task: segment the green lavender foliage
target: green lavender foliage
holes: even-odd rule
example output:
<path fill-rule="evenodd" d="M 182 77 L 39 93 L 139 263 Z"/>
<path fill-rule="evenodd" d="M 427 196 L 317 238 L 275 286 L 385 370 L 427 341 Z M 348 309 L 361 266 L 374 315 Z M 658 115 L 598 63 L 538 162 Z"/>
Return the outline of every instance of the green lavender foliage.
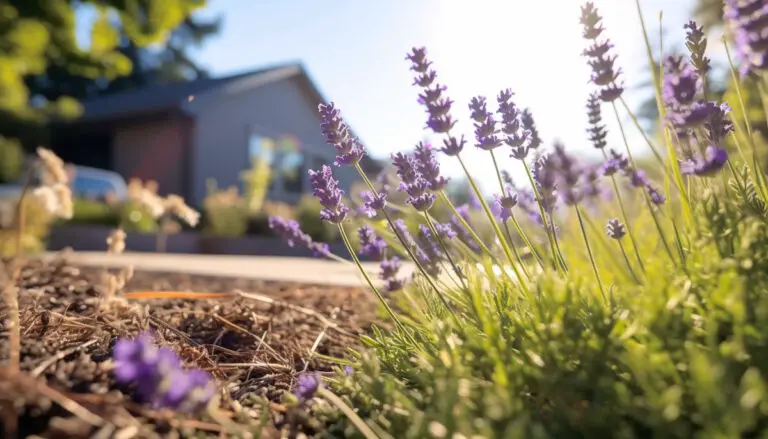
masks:
<path fill-rule="evenodd" d="M 356 370 L 350 378 L 341 374 L 325 381 L 380 438 L 705 438 L 768 437 L 768 185 L 760 154 L 765 148 L 743 113 L 733 113 L 735 132 L 728 137 L 729 160 L 723 169 L 707 177 L 681 176 L 671 134 L 658 147 L 666 161 L 661 165 L 650 156 L 668 201 L 659 207 L 651 204 L 644 192 L 618 187 L 638 248 L 629 238 L 609 239 L 603 231 L 606 221 L 621 214 L 616 198 L 583 211 L 584 221 L 579 222 L 573 208 L 552 218 L 560 231 L 553 239 L 530 221 L 524 221 L 522 231 L 545 261 L 539 267 L 534 257 L 516 263 L 528 276 L 492 271 L 492 265 L 510 266 L 498 241 L 484 240 L 489 249 L 478 254 L 453 241 L 448 251 L 466 276 L 462 280 L 448 276 L 430 277 L 419 272 L 405 290 L 390 296 L 402 325 L 383 324 L 362 338 L 366 349 L 352 353 Z M 353 423 L 320 399 L 311 406 L 327 425 L 323 437 L 363 437 Z M 408 257 L 381 217 L 370 223 L 402 257 Z M 425 223 L 424 216 L 401 205 L 396 208 L 410 223 Z M 734 109 L 742 106 L 738 92 L 729 102 Z M 594 254 L 589 258 L 585 238 Z M 550 257 L 548 239 L 554 240 Z M 512 247 L 522 251 L 518 239 Z"/>

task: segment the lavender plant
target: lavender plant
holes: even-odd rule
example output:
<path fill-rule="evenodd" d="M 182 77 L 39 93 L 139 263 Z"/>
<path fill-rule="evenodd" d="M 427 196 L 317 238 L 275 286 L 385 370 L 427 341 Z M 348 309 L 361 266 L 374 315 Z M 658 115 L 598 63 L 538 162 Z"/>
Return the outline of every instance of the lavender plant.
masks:
<path fill-rule="evenodd" d="M 664 158 L 647 133 L 642 134 L 664 180 L 653 182 L 630 147 L 618 106 L 636 120 L 623 99 L 624 82 L 601 15 L 591 2 L 580 9 L 593 92 L 586 103 L 587 138 L 603 157 L 599 163 L 590 163 L 562 144 L 544 145 L 530 110 L 521 110 L 509 89 L 498 93 L 495 112 L 487 98 L 478 95 L 468 103 L 476 147 L 491 156 L 487 166 L 498 175 L 499 188 L 490 204 L 479 191 L 461 157 L 469 142 L 456 129 L 458 114 L 424 48 L 414 48 L 407 56 L 426 116 L 425 128 L 441 138 L 440 152 L 463 165 L 478 206 L 454 206 L 444 191 L 433 149 L 420 143 L 414 152 L 392 155 L 400 190 L 409 196 L 405 206 L 394 205 L 359 171 L 369 188 L 362 217 L 344 209 L 329 167 L 312 173 L 316 194 L 324 204 L 323 217 L 332 222 L 358 221 L 361 248 L 355 252 L 380 261 L 384 283 L 400 264 L 391 253 L 397 253 L 419 268 L 410 281 L 398 277 L 398 291 L 385 297 L 370 283 L 384 306 L 402 293 L 412 299 L 388 311 L 397 324 L 395 331 L 375 327 L 352 377 L 334 382 L 334 389 L 361 419 L 338 417 L 330 420 L 329 433 L 342 435 L 360 420 L 379 437 L 757 437 L 768 433 L 765 350 L 768 301 L 764 293 L 768 280 L 768 189 L 763 168 L 753 159 L 757 141 L 747 120 L 734 120 L 729 108 L 744 102 L 721 102 L 706 89 L 710 67 L 705 30 L 693 21 L 681 26 L 691 56 L 666 58 L 663 80 L 654 74 L 666 154 Z M 758 1 L 727 0 L 725 9 L 742 65 L 733 67 L 755 78 L 764 74 L 765 7 Z M 320 107 L 324 133 L 339 155 L 336 165 L 353 166 L 363 150 L 348 135 L 338 110 L 332 105 Z M 524 165 L 529 186 L 516 185 L 494 156 L 503 151 Z M 602 114 L 604 104 L 613 108 L 625 149 L 611 144 Z M 430 214 L 436 204 L 447 205 L 453 214 L 450 231 Z M 479 239 L 476 211 L 486 214 L 494 239 Z M 458 266 L 461 282 L 451 282 L 451 265 Z M 370 218 L 383 218 L 388 227 L 376 227 Z M 521 258 L 524 249 L 535 257 Z"/>

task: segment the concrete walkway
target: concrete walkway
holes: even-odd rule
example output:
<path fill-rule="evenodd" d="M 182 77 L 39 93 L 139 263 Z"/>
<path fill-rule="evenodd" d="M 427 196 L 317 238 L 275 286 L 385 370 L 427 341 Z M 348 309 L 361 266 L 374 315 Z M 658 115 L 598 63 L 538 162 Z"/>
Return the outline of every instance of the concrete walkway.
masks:
<path fill-rule="evenodd" d="M 135 253 L 129 252 L 117 255 L 103 252 L 72 252 L 67 254 L 67 259 L 75 264 L 88 266 L 115 267 L 132 265 L 138 270 L 182 273 L 279 281 L 309 283 L 342 286 L 365 286 L 366 282 L 356 266 L 352 264 L 308 258 L 216 255 L 144 253 Z M 364 263 L 366 270 L 378 285 L 378 263 Z M 405 265 L 401 271 L 403 275 L 410 274 L 412 268 Z M 48 253 L 45 257 L 55 257 L 58 253 Z"/>

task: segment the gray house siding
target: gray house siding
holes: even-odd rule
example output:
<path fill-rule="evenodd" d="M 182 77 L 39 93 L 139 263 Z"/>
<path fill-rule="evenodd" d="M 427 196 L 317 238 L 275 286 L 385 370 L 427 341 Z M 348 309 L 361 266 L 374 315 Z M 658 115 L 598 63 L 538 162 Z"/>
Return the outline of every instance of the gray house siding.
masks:
<path fill-rule="evenodd" d="M 317 102 L 311 102 L 310 94 L 304 92 L 302 82 L 294 77 L 250 88 L 245 85 L 217 88 L 184 104 L 184 109 L 195 116 L 195 128 L 192 136 L 193 148 L 192 171 L 194 175 L 191 201 L 199 206 L 206 194 L 206 179 L 214 179 L 220 187 L 235 185 L 242 189 L 240 174 L 249 168 L 249 141 L 251 133 L 273 138 L 288 134 L 295 136 L 303 143 L 304 161 L 300 171 L 302 182 L 302 193 L 312 192 L 306 175 L 307 169 L 316 167 L 321 163 L 332 163 L 334 155 L 333 147 L 325 144 L 316 110 Z M 290 203 L 299 200 L 301 193 L 286 191 L 279 178 L 269 197 Z M 359 177 L 353 168 L 334 168 L 334 172 L 346 192 Z"/>

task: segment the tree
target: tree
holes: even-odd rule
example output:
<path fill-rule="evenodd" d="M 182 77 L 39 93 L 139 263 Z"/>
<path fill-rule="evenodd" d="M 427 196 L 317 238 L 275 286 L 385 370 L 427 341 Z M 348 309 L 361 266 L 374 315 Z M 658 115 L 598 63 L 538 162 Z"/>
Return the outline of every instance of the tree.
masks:
<path fill-rule="evenodd" d="M 82 110 L 76 99 L 87 95 L 93 84 L 108 83 L 131 73 L 133 65 L 131 58 L 121 51 L 121 43 L 128 41 L 141 48 L 165 43 L 176 28 L 184 23 L 193 11 L 205 5 L 204 0 L 7 0 L 0 4 L 0 107 L 0 149 L 7 151 L 20 145 L 30 148 L 45 141 L 45 131 L 41 129 L 52 119 L 66 119 L 77 117 Z M 88 48 L 80 47 L 76 37 L 77 24 L 76 10 L 86 5 L 94 7 L 98 16 L 91 30 L 91 42 Z M 65 72 L 73 78 L 82 78 L 86 81 L 55 81 L 56 77 L 48 73 L 56 70 Z M 58 86 L 56 94 L 49 92 Z"/>

